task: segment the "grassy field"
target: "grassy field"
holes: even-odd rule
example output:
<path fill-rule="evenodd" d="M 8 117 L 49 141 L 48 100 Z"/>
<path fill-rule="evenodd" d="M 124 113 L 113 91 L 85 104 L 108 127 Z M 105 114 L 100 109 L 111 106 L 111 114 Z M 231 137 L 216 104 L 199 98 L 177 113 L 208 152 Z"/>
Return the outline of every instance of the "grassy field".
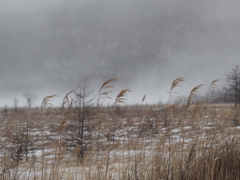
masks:
<path fill-rule="evenodd" d="M 201 107 L 191 106 L 187 109 L 183 107 L 172 107 L 167 109 L 162 106 L 152 105 L 103 107 L 87 119 L 84 126 L 84 138 L 82 147 L 78 145 L 78 124 L 72 115 L 75 109 L 64 109 L 64 115 L 61 115 L 61 108 L 44 108 L 41 114 L 40 108 L 32 109 L 28 116 L 25 109 L 17 111 L 11 110 L 6 114 L 1 116 L 1 179 L 123 179 L 239 179 L 240 165 L 239 166 L 240 156 L 239 139 L 240 127 L 238 124 L 238 117 L 239 109 L 234 107 L 230 104 L 216 104 L 204 105 L 204 103 Z M 28 158 L 26 161 L 26 125 L 28 117 L 30 122 L 28 133 Z M 23 156 L 19 156 L 17 152 L 22 145 Z M 83 159 L 79 156 L 79 152 L 82 148 L 84 153 Z"/>
<path fill-rule="evenodd" d="M 24 180 L 28 179 L 39 180 L 80 180 L 111 180 L 115 179 L 128 180 L 161 180 L 231 180 L 240 179 L 240 149 L 239 141 L 240 130 L 239 117 L 240 109 L 232 104 L 212 104 L 207 100 L 193 104 L 193 100 L 200 85 L 193 88 L 186 103 L 182 104 L 179 99 L 174 105 L 171 101 L 172 90 L 184 79 L 178 78 L 172 83 L 168 104 L 144 105 L 145 95 L 140 105 L 119 105 L 124 102 L 129 89 L 122 90 L 115 99 L 114 105 L 106 107 L 100 105 L 101 96 L 107 96 L 110 91 L 108 91 L 109 85 L 114 79 L 105 82 L 99 91 L 99 95 L 95 106 L 91 106 L 87 103 L 80 106 L 74 106 L 70 97 L 72 90 L 63 99 L 62 107 L 51 108 L 46 106 L 54 96 L 48 96 L 43 99 L 41 108 L 27 108 L 3 109 L 1 113 L 0 130 L 1 153 L 0 174 L 0 179 L 7 180 Z M 82 100 L 80 102 L 91 102 Z"/>

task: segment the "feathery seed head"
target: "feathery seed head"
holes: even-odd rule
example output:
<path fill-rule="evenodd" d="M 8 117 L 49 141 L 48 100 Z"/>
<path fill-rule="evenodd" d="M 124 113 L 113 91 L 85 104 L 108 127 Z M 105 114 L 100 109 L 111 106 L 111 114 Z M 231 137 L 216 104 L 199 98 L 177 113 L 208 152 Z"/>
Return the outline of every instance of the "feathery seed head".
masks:
<path fill-rule="evenodd" d="M 197 86 L 192 89 L 188 98 L 187 105 L 186 103 L 185 109 L 187 109 L 190 105 L 194 97 L 196 97 L 196 94 L 200 88 L 201 87 L 205 84 L 201 84 Z"/>
<path fill-rule="evenodd" d="M 125 103 L 125 100 L 128 100 L 123 97 L 125 97 L 127 92 L 131 92 L 131 90 L 127 89 L 125 89 L 121 91 L 117 96 L 114 103 L 114 107 L 117 103 Z"/>

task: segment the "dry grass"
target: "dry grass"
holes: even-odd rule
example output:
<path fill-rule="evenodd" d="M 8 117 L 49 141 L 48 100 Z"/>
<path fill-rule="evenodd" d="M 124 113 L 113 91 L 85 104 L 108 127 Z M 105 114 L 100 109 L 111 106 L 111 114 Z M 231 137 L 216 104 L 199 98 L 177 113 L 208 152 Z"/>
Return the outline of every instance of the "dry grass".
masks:
<path fill-rule="evenodd" d="M 145 94 L 142 99 L 142 103 L 145 101 L 147 94 Z"/>
<path fill-rule="evenodd" d="M 63 99 L 62 107 L 56 108 L 51 108 L 43 106 L 32 110 L 30 117 L 32 123 L 29 130 L 29 148 L 30 154 L 28 162 L 19 159 L 17 153 L 20 146 L 25 144 L 26 128 L 26 110 L 21 113 L 9 110 L 8 116 L 1 116 L 0 136 L 1 146 L 0 180 L 24 180 L 29 179 L 40 180 L 77 180 L 81 179 L 92 180 L 98 179 L 103 180 L 113 179 L 130 180 L 143 180 L 147 179 L 156 180 L 225 180 L 240 179 L 240 142 L 240 128 L 234 123 L 238 120 L 239 108 L 233 108 L 233 105 L 219 104 L 208 104 L 203 107 L 203 102 L 191 103 L 202 84 L 192 89 L 189 96 L 187 104 L 183 105 L 179 102 L 161 107 L 157 105 L 148 106 L 143 104 L 134 106 L 129 105 L 114 107 L 119 108 L 112 112 L 112 107 L 102 107 L 86 119 L 84 130 L 84 146 L 78 146 L 76 136 L 77 124 L 74 118 L 74 107 L 70 97 L 72 90 Z M 99 91 L 100 95 L 107 95 L 111 92 L 105 89 L 110 88 L 109 83 L 116 80 L 113 79 L 105 82 Z M 126 93 L 131 91 L 126 89 L 119 93 L 115 100 L 114 105 L 125 101 Z M 172 84 L 171 90 L 178 85 L 184 79 L 180 79 Z M 84 152 L 84 158 L 79 160 L 78 153 L 82 148 Z M 49 104 L 52 97 L 47 95 L 45 104 Z M 144 96 L 142 103 L 146 97 Z"/>
<path fill-rule="evenodd" d="M 113 91 L 109 91 L 109 89 L 113 88 L 113 86 L 108 84 L 112 83 L 110 82 L 119 81 L 116 79 L 110 79 L 106 81 L 105 81 L 100 88 L 98 94 L 97 105 L 97 109 L 100 105 L 100 101 L 103 99 L 107 99 L 110 98 L 110 99 L 112 98 L 108 95 Z"/>
<path fill-rule="evenodd" d="M 167 102 L 168 106 L 171 106 L 171 101 L 172 97 L 173 89 L 181 85 L 179 84 L 183 81 L 185 81 L 184 78 L 185 77 L 179 77 L 181 78 L 176 78 L 172 83 L 171 88 L 169 94 L 168 104 Z"/>
<path fill-rule="evenodd" d="M 126 97 L 127 92 L 131 92 L 131 90 L 127 89 L 125 89 L 121 91 L 120 92 L 117 96 L 114 102 L 114 106 L 119 103 L 125 103 L 125 100 L 128 100 L 124 97 Z"/>
<path fill-rule="evenodd" d="M 196 97 L 196 93 L 197 93 L 201 86 L 203 86 L 203 84 L 201 84 L 197 86 L 192 89 L 189 95 L 186 106 L 185 107 L 186 109 L 190 107 L 191 104 L 193 99 Z"/>

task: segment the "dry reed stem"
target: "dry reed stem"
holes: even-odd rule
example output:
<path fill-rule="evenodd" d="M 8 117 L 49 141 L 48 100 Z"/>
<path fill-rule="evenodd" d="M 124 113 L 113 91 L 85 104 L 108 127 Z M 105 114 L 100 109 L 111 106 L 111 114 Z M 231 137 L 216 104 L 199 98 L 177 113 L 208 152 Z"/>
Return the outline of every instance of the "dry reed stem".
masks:
<path fill-rule="evenodd" d="M 45 149 L 44 143 L 44 139 L 43 134 L 44 130 L 43 123 L 43 106 L 52 105 L 50 102 L 50 98 L 51 99 L 57 96 L 58 95 L 50 95 L 52 96 L 47 96 L 43 98 L 41 105 L 41 115 L 42 131 L 42 168 L 41 166 L 42 170 L 42 175 L 43 179 L 45 179 L 44 174 L 44 147 Z"/>
<path fill-rule="evenodd" d="M 70 101 L 68 97 L 71 93 L 76 92 L 73 90 L 71 91 L 69 91 L 65 96 L 63 99 L 62 106 L 63 109 L 65 105 L 68 104 L 69 108 L 72 104 L 72 100 Z"/>
<path fill-rule="evenodd" d="M 50 95 L 52 96 L 47 96 L 43 98 L 41 106 L 53 105 L 50 103 L 50 99 L 51 99 L 55 97 L 57 97 L 57 95 Z"/>
<path fill-rule="evenodd" d="M 195 118 L 198 113 L 200 110 L 202 106 L 205 101 L 201 101 L 203 102 L 197 102 L 193 110 L 193 114 L 192 118 Z"/>
<path fill-rule="evenodd" d="M 168 103 L 167 103 L 170 107 L 171 105 L 172 92 L 175 87 L 180 86 L 179 84 L 183 81 L 185 81 L 184 77 L 180 77 L 176 79 L 175 79 L 172 83 L 169 96 Z"/>
<path fill-rule="evenodd" d="M 170 105 L 165 108 L 165 110 L 168 110 L 176 107 L 179 106 L 182 100 L 182 97 L 180 97 L 180 99 L 174 104 Z"/>
<path fill-rule="evenodd" d="M 171 89 L 172 91 L 175 87 L 180 86 L 180 84 L 179 86 L 180 82 L 185 81 L 184 77 L 182 77 L 175 79 L 172 83 Z"/>
<path fill-rule="evenodd" d="M 210 91 L 215 88 L 216 88 L 216 82 L 217 82 L 221 79 L 215 79 L 217 80 L 213 80 L 210 85 L 209 88 Z"/>
<path fill-rule="evenodd" d="M 114 81 L 118 81 L 118 80 L 113 78 L 111 79 L 110 79 L 104 82 L 100 88 L 99 92 L 101 92 L 103 90 L 107 88 L 112 88 L 112 86 L 107 86 L 108 84 Z"/>
<path fill-rule="evenodd" d="M 196 98 L 196 94 L 201 86 L 205 85 L 203 84 L 201 84 L 197 86 L 192 89 L 188 98 L 187 103 L 185 107 L 185 109 L 189 108 L 189 106 L 190 106 L 192 101 L 195 96 Z"/>
<path fill-rule="evenodd" d="M 127 92 L 131 92 L 131 90 L 127 89 L 125 89 L 121 91 L 117 96 L 114 102 L 114 106 L 118 103 L 125 103 L 125 100 L 128 100 L 123 97 L 125 97 Z"/>
<path fill-rule="evenodd" d="M 145 101 L 147 94 L 145 94 L 142 99 L 142 103 Z"/>
<path fill-rule="evenodd" d="M 113 78 L 111 79 L 110 79 L 104 82 L 100 88 L 98 93 L 97 106 L 98 107 L 99 107 L 99 103 L 101 99 L 107 99 L 107 98 L 111 99 L 111 97 L 107 95 L 113 91 L 108 91 L 106 90 L 114 87 L 112 85 L 108 85 L 112 82 L 117 81 L 119 80 Z"/>
<path fill-rule="evenodd" d="M 208 90 L 206 102 L 207 104 L 209 99 L 210 93 L 211 91 L 216 88 L 216 82 L 217 82 L 220 80 L 218 79 L 214 80 L 213 80 L 210 85 Z"/>

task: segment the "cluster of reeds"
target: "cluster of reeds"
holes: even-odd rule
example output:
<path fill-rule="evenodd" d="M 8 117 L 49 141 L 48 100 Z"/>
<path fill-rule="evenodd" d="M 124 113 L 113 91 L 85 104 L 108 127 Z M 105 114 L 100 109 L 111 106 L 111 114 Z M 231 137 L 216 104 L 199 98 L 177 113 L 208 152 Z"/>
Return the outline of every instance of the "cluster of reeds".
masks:
<path fill-rule="evenodd" d="M 240 159 L 239 130 L 232 121 L 238 111 L 225 105 L 214 107 L 210 106 L 209 100 L 194 103 L 194 99 L 202 84 L 195 87 L 190 91 L 186 104 L 181 104 L 181 97 L 173 105 L 172 100 L 173 91 L 185 79 L 181 77 L 174 80 L 170 88 L 169 99 L 166 106 L 148 105 L 143 103 L 146 99 L 146 95 L 143 96 L 141 105 L 134 106 L 122 105 L 120 111 L 113 111 L 113 107 L 118 109 L 117 105 L 126 102 L 126 96 L 130 89 L 124 89 L 117 95 L 111 108 L 102 106 L 101 100 L 108 98 L 113 86 L 109 84 L 118 80 L 110 79 L 102 84 L 98 93 L 96 107 L 91 109 L 95 112 L 88 116 L 80 116 L 85 118 L 82 139 L 74 133 L 78 128 L 74 118 L 76 114 L 74 108 L 74 99 L 70 96 L 74 91 L 67 93 L 60 108 L 51 108 L 47 110 L 50 101 L 55 95 L 47 96 L 43 99 L 41 109 L 32 109 L 32 116 L 36 116 L 31 127 L 32 131 L 36 130 L 39 134 L 29 133 L 29 141 L 33 141 L 32 150 L 36 154 L 29 155 L 29 161 L 18 158 L 20 144 L 25 142 L 21 135 L 25 137 L 26 133 L 20 133 L 24 128 L 24 116 L 17 114 L 12 114 L 4 120 L 6 126 L 1 127 L 1 135 L 4 139 L 1 149 L 0 180 L 17 180 L 34 179 L 49 180 L 70 179 L 74 180 L 83 179 L 89 180 L 96 179 L 119 179 L 126 180 L 130 179 L 137 180 L 151 179 L 156 180 L 162 179 L 167 180 L 200 180 L 204 179 L 213 180 L 225 180 L 240 179 Z M 208 98 L 218 80 L 213 80 L 209 88 Z M 81 157 L 78 152 L 84 153 Z M 16 124 L 13 122 L 21 122 Z"/>

